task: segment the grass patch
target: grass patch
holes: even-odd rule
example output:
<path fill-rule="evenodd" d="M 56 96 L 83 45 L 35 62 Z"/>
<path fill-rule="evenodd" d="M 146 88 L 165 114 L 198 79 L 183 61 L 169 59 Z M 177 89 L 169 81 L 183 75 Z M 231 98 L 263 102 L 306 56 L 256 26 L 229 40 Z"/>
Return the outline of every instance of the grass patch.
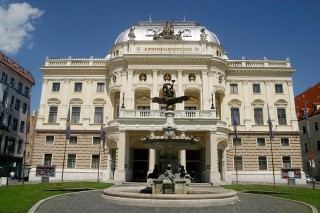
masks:
<path fill-rule="evenodd" d="M 267 194 L 271 196 L 288 199 L 292 200 L 301 201 L 312 205 L 318 209 L 319 211 L 320 209 L 320 191 L 319 189 L 315 189 L 290 186 L 282 186 L 264 185 L 224 185 L 223 188 L 230 189 L 238 191 L 245 192 L 260 194 Z"/>
<path fill-rule="evenodd" d="M 7 186 L 0 187 L 0 204 L 1 212 L 20 212 L 24 213 L 28 211 L 32 206 L 40 200 L 48 197 L 60 194 L 68 193 L 72 189 L 88 188 L 97 189 L 104 189 L 114 185 L 109 183 L 84 182 L 67 182 L 65 183 L 32 184 Z"/>

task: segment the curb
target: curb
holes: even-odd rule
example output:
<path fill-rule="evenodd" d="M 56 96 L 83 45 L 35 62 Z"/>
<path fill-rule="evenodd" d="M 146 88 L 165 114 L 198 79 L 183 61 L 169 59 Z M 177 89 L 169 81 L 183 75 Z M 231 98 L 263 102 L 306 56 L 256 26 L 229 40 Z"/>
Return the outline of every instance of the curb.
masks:
<path fill-rule="evenodd" d="M 73 192 L 65 193 L 48 197 L 44 199 L 40 200 L 29 209 L 28 213 L 34 213 L 38 208 L 41 204 L 50 199 L 65 195 L 70 194 L 74 194 L 78 193 L 89 192 L 102 190 L 104 189 L 96 189 L 94 190 L 89 190 L 83 191 Z"/>
<path fill-rule="evenodd" d="M 309 207 L 311 209 L 312 213 L 318 213 L 317 207 L 316 209 L 313 205 L 300 201 L 294 200 L 283 198 L 281 198 L 269 195 L 261 194 L 257 194 L 263 196 L 270 197 L 278 199 L 285 200 L 298 203 L 302 204 Z M 253 194 L 255 193 L 239 192 L 238 193 L 249 194 Z M 255 195 L 257 195 L 256 193 Z"/>

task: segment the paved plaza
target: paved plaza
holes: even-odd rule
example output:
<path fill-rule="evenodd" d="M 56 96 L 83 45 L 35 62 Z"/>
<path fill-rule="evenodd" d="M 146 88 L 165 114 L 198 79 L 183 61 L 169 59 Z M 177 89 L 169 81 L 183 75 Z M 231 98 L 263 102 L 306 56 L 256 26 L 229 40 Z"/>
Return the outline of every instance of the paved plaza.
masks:
<path fill-rule="evenodd" d="M 55 197 L 44 202 L 36 209 L 35 213 L 54 213 L 59 212 L 70 213 L 74 212 L 81 213 L 109 212 L 116 213 L 126 212 L 130 213 L 141 212 L 146 212 L 167 213 L 186 212 L 190 213 L 194 212 L 199 213 L 206 212 L 237 213 L 246 212 L 244 213 L 254 212 L 265 213 L 270 212 L 275 213 L 279 212 L 302 213 L 312 212 L 308 206 L 296 202 L 259 195 L 252 194 L 238 193 L 240 201 L 231 205 L 197 208 L 181 208 L 173 207 L 175 208 L 157 207 L 140 207 L 138 202 L 136 206 L 120 205 L 116 205 L 108 202 L 108 200 L 102 197 L 104 191 L 100 190 L 90 191 L 77 193 L 73 193 Z"/>

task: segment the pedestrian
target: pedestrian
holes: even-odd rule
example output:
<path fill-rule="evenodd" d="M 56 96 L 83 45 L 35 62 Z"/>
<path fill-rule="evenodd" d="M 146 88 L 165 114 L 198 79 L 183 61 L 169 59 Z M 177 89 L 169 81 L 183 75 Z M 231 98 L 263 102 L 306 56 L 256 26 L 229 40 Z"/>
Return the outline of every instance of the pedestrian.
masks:
<path fill-rule="evenodd" d="M 10 174 L 10 178 L 11 184 L 13 180 L 15 176 L 15 175 L 14 171 L 11 171 Z"/>

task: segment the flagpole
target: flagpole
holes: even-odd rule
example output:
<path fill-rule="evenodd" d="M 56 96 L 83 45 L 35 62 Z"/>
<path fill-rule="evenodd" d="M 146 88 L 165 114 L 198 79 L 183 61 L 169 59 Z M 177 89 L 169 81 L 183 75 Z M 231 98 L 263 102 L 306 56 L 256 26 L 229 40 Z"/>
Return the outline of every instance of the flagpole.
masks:
<path fill-rule="evenodd" d="M 232 106 L 231 111 L 231 116 L 232 124 L 234 128 L 234 136 L 235 152 L 235 161 L 236 177 L 236 183 L 238 186 L 238 164 L 237 151 L 237 147 L 238 137 L 237 128 L 238 122 L 234 114 L 234 109 Z"/>
<path fill-rule="evenodd" d="M 235 151 L 236 165 L 235 164 L 236 170 L 236 183 L 238 186 L 238 165 L 237 150 L 237 142 L 238 140 L 235 136 L 234 140 L 235 138 Z"/>
<path fill-rule="evenodd" d="M 270 140 L 271 152 L 272 165 L 273 177 L 273 186 L 275 186 L 275 179 L 274 164 L 273 149 L 272 144 L 272 140 L 270 136 Z"/>
<path fill-rule="evenodd" d="M 98 168 L 97 181 L 99 184 L 99 179 L 100 177 L 99 178 L 100 174 L 99 176 L 100 170 L 100 166 L 101 156 L 100 152 L 101 154 L 101 143 L 104 141 L 100 140 L 99 149 L 99 153 L 98 151 L 99 155 Z"/>
<path fill-rule="evenodd" d="M 64 173 L 65 161 L 66 149 L 67 141 L 69 144 L 69 139 L 65 140 L 64 148 L 63 161 L 62 170 L 61 183 L 63 183 L 64 177 Z"/>

